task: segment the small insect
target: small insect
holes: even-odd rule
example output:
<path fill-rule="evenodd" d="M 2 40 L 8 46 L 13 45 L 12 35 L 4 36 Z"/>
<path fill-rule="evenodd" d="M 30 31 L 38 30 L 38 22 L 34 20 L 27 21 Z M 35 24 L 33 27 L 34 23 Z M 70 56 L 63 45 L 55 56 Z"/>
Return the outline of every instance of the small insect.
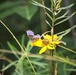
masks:
<path fill-rule="evenodd" d="M 34 32 L 30 30 L 28 30 L 26 31 L 27 35 L 31 41 L 35 41 L 39 39 L 40 38 L 42 37 L 38 34 L 36 35 L 34 35 Z"/>

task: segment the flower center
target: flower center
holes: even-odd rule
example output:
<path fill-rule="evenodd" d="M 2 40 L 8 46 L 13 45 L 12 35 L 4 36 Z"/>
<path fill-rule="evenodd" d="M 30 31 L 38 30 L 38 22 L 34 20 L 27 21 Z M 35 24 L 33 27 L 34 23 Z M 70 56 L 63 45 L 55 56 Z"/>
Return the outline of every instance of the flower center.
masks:
<path fill-rule="evenodd" d="M 43 45 L 48 45 L 50 43 L 48 39 L 43 39 L 42 41 Z"/>

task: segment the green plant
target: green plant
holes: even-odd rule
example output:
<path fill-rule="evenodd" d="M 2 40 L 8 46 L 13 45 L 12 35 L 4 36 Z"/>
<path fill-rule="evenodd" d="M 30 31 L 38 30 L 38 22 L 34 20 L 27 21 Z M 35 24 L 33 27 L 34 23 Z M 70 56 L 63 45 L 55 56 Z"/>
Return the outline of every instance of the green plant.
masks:
<path fill-rule="evenodd" d="M 67 16 L 68 12 L 65 12 L 63 15 L 59 16 L 58 16 L 62 11 L 63 10 L 69 8 L 73 6 L 73 4 L 70 5 L 66 7 L 61 7 L 60 5 L 62 1 L 63 0 L 53 0 L 55 1 L 50 0 L 51 4 L 51 7 L 49 8 L 45 6 L 44 1 L 45 0 L 42 0 L 42 4 L 41 4 L 38 2 L 34 0 L 31 0 L 31 3 L 37 6 L 43 7 L 44 10 L 47 17 L 50 19 L 51 23 L 52 24 L 50 24 L 47 19 L 46 22 L 50 27 L 50 31 L 45 31 L 47 32 L 42 33 L 42 35 L 34 35 L 32 31 L 28 32 L 27 33 L 28 37 L 32 40 L 30 42 L 29 40 L 26 47 L 25 44 L 25 35 L 22 36 L 21 43 L 20 43 L 14 35 L 6 25 L 0 20 L 0 21 L 2 24 L 9 32 L 15 40 L 19 46 L 20 47 L 20 51 L 14 46 L 9 42 L 7 42 L 7 43 L 9 47 L 12 51 L 16 57 L 18 59 L 15 61 L 11 61 L 11 63 L 1 70 L 3 71 L 7 69 L 13 65 L 14 65 L 16 69 L 15 70 L 12 75 L 58 75 L 56 74 L 61 75 L 69 75 L 70 73 L 70 71 L 74 71 L 76 69 L 71 69 L 76 66 L 75 61 L 75 60 L 68 57 L 69 56 L 65 57 L 61 51 L 64 49 L 64 50 L 68 50 L 68 52 L 70 51 L 72 53 L 76 54 L 76 52 L 66 47 L 66 43 L 61 39 L 65 37 L 65 35 L 66 35 L 74 28 L 76 27 L 76 25 L 75 25 L 72 27 L 66 30 L 62 31 L 58 33 L 54 33 L 55 30 L 54 27 L 64 22 L 70 18 L 75 14 L 75 12 L 73 13 L 69 16 Z M 36 46 L 44 48 L 45 49 L 41 49 L 39 53 L 39 54 L 36 54 L 31 52 L 32 49 L 33 51 L 33 47 L 32 46 Z M 58 45 L 60 52 L 61 53 L 58 53 L 56 48 Z M 11 53 L 9 50 L 7 53 Z M 46 52 L 46 54 L 42 54 L 44 52 Z M 51 32 L 50 33 L 50 34 L 47 33 Z M 47 43 L 50 42 L 50 44 Z M 43 55 L 38 55 L 41 54 Z M 47 34 L 49 35 L 46 35 Z M 31 42 L 31 45 L 30 44 Z M 48 47 L 49 46 L 51 47 Z"/>

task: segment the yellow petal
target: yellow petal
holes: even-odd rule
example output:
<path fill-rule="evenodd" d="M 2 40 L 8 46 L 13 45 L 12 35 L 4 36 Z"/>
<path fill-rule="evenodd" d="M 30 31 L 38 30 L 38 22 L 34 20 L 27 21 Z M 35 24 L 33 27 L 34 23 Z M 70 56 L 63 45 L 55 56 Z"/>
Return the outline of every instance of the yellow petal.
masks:
<path fill-rule="evenodd" d="M 41 54 L 45 52 L 47 48 L 46 45 L 44 48 L 43 46 L 39 52 L 39 54 Z"/>
<path fill-rule="evenodd" d="M 51 50 L 54 49 L 55 49 L 55 44 L 51 44 L 46 47 Z"/>
<path fill-rule="evenodd" d="M 44 39 L 52 39 L 52 36 L 51 36 L 47 34 L 45 36 L 44 34 Z"/>
<path fill-rule="evenodd" d="M 61 44 L 60 43 L 59 41 L 57 41 L 53 43 L 57 44 Z"/>
<path fill-rule="evenodd" d="M 57 35 L 53 35 L 54 39 L 57 39 L 59 37 Z"/>
<path fill-rule="evenodd" d="M 60 44 L 60 41 L 56 40 L 58 41 L 49 42 L 52 44 L 56 44 L 54 45 Z"/>
<path fill-rule="evenodd" d="M 42 47 L 42 40 L 40 39 L 36 41 L 32 41 L 30 42 L 31 46 L 35 46 Z"/>

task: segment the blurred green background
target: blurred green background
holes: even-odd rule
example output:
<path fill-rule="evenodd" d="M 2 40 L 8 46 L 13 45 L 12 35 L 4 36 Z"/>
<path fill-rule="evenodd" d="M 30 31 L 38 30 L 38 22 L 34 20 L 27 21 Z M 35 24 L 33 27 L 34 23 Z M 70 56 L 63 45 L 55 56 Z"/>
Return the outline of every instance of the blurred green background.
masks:
<path fill-rule="evenodd" d="M 0 0 L 0 19 L 7 25 L 17 38 L 20 42 L 21 40 L 21 38 L 24 33 L 26 39 L 25 40 L 25 47 L 29 39 L 28 38 L 26 34 L 26 31 L 29 29 L 33 31 L 34 31 L 35 34 L 42 34 L 42 32 L 44 32 L 51 29 L 50 28 L 46 23 L 45 21 L 46 17 L 51 24 L 51 21 L 45 16 L 44 11 L 42 8 L 35 6 L 30 3 L 30 0 Z M 0 49 L 9 49 L 8 44 L 7 46 L 7 41 L 11 42 L 13 45 L 19 48 L 17 44 L 10 34 L 0 22 Z M 63 38 L 63 40 L 67 43 L 67 47 L 68 47 L 75 50 L 76 46 L 76 35 L 75 35 L 76 33 L 74 29 L 73 31 Z M 60 31 L 64 30 L 76 24 L 76 15 L 74 15 L 71 19 L 55 27 L 55 33 L 59 32 Z M 63 0 L 62 4 L 60 5 L 62 6 L 66 6 L 72 3 L 74 3 L 74 6 L 71 8 L 64 11 L 62 11 L 62 12 L 59 16 L 63 14 L 65 11 L 70 10 L 69 14 L 75 12 L 76 12 L 76 0 L 69 0 L 69 2 L 66 2 L 66 0 Z M 64 53 L 62 54 L 70 57 L 76 58 L 76 56 L 69 52 L 68 53 L 67 55 L 66 50 L 65 50 L 61 52 Z M 46 6 L 50 7 L 50 0 L 45 0 L 45 2 Z M 41 0 L 37 0 L 40 2 L 41 2 Z M 1 61 L 0 59 L 0 63 L 2 63 Z"/>

